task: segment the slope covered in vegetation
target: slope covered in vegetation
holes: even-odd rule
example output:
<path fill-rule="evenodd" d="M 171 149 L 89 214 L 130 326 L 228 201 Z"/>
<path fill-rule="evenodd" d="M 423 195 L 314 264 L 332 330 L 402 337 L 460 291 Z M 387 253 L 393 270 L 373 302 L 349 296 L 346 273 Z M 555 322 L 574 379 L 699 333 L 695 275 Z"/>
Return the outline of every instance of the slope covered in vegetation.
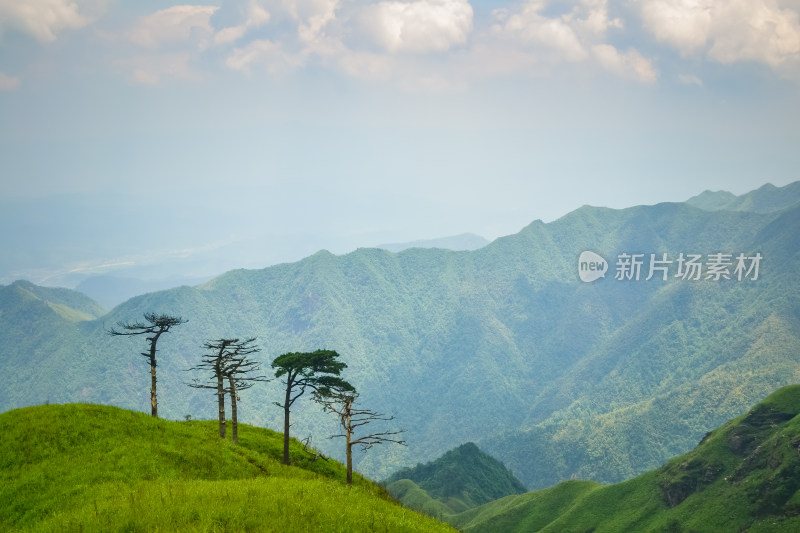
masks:
<path fill-rule="evenodd" d="M 567 481 L 552 488 L 504 498 L 460 514 L 450 519 L 453 524 L 467 532 L 523 532 L 534 531 L 555 532 L 712 531 L 800 531 L 800 415 L 800 384 L 779 389 L 744 415 L 709 433 L 694 450 L 671 460 L 661 467 L 625 482 L 607 486 L 585 481 Z"/>
<path fill-rule="evenodd" d="M 241 425 L 238 446 L 218 438 L 217 422 L 197 421 L 177 422 L 164 420 L 113 407 L 84 404 L 35 406 L 0 414 L 0 530 L 25 531 L 311 531 L 449 531 L 450 527 L 394 504 L 382 488 L 359 476 L 349 488 L 344 482 L 344 467 L 335 461 L 323 458 L 294 441 L 292 451 L 294 467 L 281 466 L 282 436 L 269 430 Z"/>
<path fill-rule="evenodd" d="M 431 462 L 400 470 L 391 476 L 385 483 L 390 494 L 398 499 L 406 506 L 437 517 L 457 513 L 500 498 L 507 495 L 525 493 L 525 488 L 502 463 L 483 452 L 473 443 L 465 443 Z"/>

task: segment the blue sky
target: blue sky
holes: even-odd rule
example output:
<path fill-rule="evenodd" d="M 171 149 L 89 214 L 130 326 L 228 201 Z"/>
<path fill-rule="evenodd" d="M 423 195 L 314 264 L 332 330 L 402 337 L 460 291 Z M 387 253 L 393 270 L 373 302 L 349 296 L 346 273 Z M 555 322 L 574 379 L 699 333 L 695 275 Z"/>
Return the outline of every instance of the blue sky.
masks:
<path fill-rule="evenodd" d="M 532 0 L 520 2 L 449 0 L 384 1 L 350 0 L 253 0 L 184 3 L 99 0 L 0 0 L 0 204 L 18 206 L 13 229 L 7 225 L 0 238 L 15 244 L 24 240 L 26 228 L 48 229 L 88 249 L 108 235 L 87 230 L 97 223 L 143 250 L 206 246 L 244 237 L 307 238 L 338 252 L 357 246 L 474 232 L 490 239 L 517 231 L 535 219 L 553 220 L 584 204 L 614 207 L 684 200 L 707 189 L 744 193 L 768 182 L 782 186 L 800 177 L 800 0 Z M 136 250 L 120 249 L 99 261 L 131 256 Z M 47 215 L 59 204 L 59 217 Z"/>

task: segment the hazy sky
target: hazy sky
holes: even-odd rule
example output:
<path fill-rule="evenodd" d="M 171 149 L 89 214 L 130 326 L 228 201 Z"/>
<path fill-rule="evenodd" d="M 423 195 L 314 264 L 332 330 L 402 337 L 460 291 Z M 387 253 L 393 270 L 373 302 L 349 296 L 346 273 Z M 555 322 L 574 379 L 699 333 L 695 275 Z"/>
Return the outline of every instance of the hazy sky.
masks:
<path fill-rule="evenodd" d="M 532 0 L 519 2 L 488 0 L 246 0 L 174 4 L 165 1 L 73 0 L 0 0 L 0 196 L 5 204 L 52 205 L 54 197 L 66 207 L 56 229 L 66 234 L 92 224 L 118 227 L 120 232 L 145 232 L 157 239 L 160 216 L 199 232 L 214 224 L 226 233 L 317 234 L 371 244 L 472 232 L 491 238 L 515 232 L 535 219 L 552 220 L 584 204 L 618 207 L 686 199 L 706 189 L 744 193 L 767 182 L 782 186 L 800 177 L 800 0 Z"/>

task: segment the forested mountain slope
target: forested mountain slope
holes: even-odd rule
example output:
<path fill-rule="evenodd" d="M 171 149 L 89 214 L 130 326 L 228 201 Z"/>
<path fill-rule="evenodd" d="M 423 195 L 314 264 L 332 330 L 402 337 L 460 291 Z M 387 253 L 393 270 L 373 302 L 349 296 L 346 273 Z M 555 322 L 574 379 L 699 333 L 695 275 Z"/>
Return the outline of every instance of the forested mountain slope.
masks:
<path fill-rule="evenodd" d="M 779 389 L 747 412 L 706 435 L 692 451 L 672 459 L 661 467 L 625 482 L 605 486 L 589 481 L 567 481 L 551 488 L 505 497 L 447 519 L 465 532 L 549 532 L 578 531 L 610 532 L 665 531 L 798 531 L 800 523 L 800 384 Z"/>

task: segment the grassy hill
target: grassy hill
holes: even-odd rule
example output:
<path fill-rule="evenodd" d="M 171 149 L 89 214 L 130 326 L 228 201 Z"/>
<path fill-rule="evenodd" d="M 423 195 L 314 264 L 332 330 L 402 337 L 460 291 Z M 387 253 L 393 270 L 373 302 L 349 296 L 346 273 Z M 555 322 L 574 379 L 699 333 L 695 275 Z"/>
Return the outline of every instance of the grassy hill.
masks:
<path fill-rule="evenodd" d="M 0 531 L 328 531 L 333 532 L 388 531 L 450 531 L 450 527 L 394 504 L 382 488 L 357 475 L 354 486 L 344 484 L 344 466 L 332 460 L 314 459 L 314 454 L 293 441 L 292 456 L 295 466 L 281 466 L 282 436 L 269 430 L 241 425 L 239 446 L 219 439 L 215 421 L 168 421 L 113 407 L 85 404 L 35 406 L 0 414 Z"/>
<path fill-rule="evenodd" d="M 694 450 L 671 460 L 661 467 L 625 482 L 606 486 L 586 481 L 568 481 L 551 488 L 503 498 L 449 518 L 453 524 L 467 532 L 556 532 L 715 531 L 779 531 L 794 532 L 800 529 L 800 385 L 792 385 L 778 390 L 748 412 L 706 435 Z"/>
<path fill-rule="evenodd" d="M 525 493 L 525 487 L 500 462 L 483 452 L 473 443 L 466 443 L 446 453 L 441 457 L 431 462 L 400 470 L 391 476 L 384 482 L 390 494 L 398 499 L 406 506 L 436 517 L 458 513 L 507 495 Z"/>

